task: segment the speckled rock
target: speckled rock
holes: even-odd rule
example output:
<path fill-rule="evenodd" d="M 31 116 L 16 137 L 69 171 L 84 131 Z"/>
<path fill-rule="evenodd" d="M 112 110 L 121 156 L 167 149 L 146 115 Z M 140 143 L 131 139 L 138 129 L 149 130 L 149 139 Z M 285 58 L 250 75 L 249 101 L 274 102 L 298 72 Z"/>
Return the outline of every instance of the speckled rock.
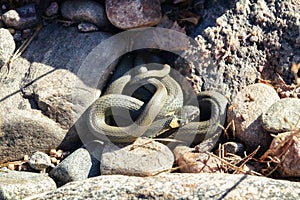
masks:
<path fill-rule="evenodd" d="M 54 181 L 49 177 L 45 175 L 36 173 L 23 172 L 11 171 L 0 171 L 0 199 L 7 200 L 12 199 L 19 200 L 24 199 L 29 196 L 34 196 L 32 195 L 40 194 L 44 192 L 48 192 L 56 189 L 56 185 Z"/>
<path fill-rule="evenodd" d="M 7 63 L 10 57 L 13 53 L 15 49 L 15 43 L 13 37 L 7 29 L 1 28 L 0 29 L 0 68 L 6 63 Z"/>
<path fill-rule="evenodd" d="M 106 16 L 105 11 L 102 5 L 94 1 L 88 0 L 66 0 L 68 1 L 64 1 L 61 7 L 61 12 L 63 17 L 72 21 L 79 22 L 87 22 L 92 23 L 99 27 L 102 31 L 109 23 Z"/>
<path fill-rule="evenodd" d="M 81 23 L 79 23 L 78 26 L 77 25 L 79 31 L 84 32 L 90 32 L 97 31 L 99 30 L 97 26 L 91 23 L 83 22 Z"/>
<path fill-rule="evenodd" d="M 183 173 L 216 173 L 220 172 L 220 168 L 219 167 L 221 164 L 220 160 L 217 159 L 204 152 L 196 152 L 195 153 L 194 148 L 190 148 L 185 146 L 178 146 L 173 150 L 176 160 L 177 166 L 180 167 L 180 171 Z"/>
<path fill-rule="evenodd" d="M 233 119 L 235 126 L 235 132 L 236 136 L 239 141 L 244 144 L 247 150 L 252 151 L 260 145 L 262 151 L 268 148 L 272 139 L 270 134 L 263 129 L 261 125 L 261 117 L 262 113 L 266 112 L 269 107 L 280 98 L 273 88 L 265 84 L 259 83 L 257 84 L 249 85 L 244 89 L 239 92 L 234 98 L 232 104 L 228 109 L 227 116 L 228 116 L 227 120 L 229 124 Z"/>
<path fill-rule="evenodd" d="M 87 150 L 83 148 L 80 148 L 74 152 L 66 158 L 54 168 L 49 172 L 49 176 L 53 178 L 57 184 L 58 185 L 60 186 L 72 181 L 83 180 L 87 178 L 89 174 L 92 164 L 91 156 Z"/>
<path fill-rule="evenodd" d="M 188 49 L 183 55 L 189 64 L 187 72 L 187 76 L 194 86 L 196 91 L 209 90 L 217 90 L 232 100 L 237 93 L 248 85 L 253 84 L 260 78 L 268 80 L 278 80 L 278 73 L 289 84 L 293 82 L 293 76 L 290 70 L 292 62 L 300 63 L 300 42 L 299 3 L 294 1 L 275 1 L 261 0 L 255 1 L 241 0 L 231 1 L 221 0 L 219 1 L 205 1 L 204 15 L 200 22 L 191 35 L 197 42 Z"/>
<path fill-rule="evenodd" d="M 42 152 L 35 152 L 30 158 L 28 162 L 28 163 L 33 169 L 40 170 L 44 170 L 49 167 L 54 167 L 54 166 L 51 162 L 50 158 L 46 153 Z"/>
<path fill-rule="evenodd" d="M 66 132 L 56 123 L 47 117 L 43 115 L 40 111 L 36 110 L 28 110 L 24 109 L 29 105 L 23 104 L 22 99 L 14 98 L 18 100 L 15 102 L 11 102 L 11 104 L 18 103 L 17 107 L 10 107 L 9 105 L 2 103 L 0 105 L 0 117 L 2 120 L 2 124 L 0 132 L 0 138 L 1 142 L 0 149 L 0 160 L 4 162 L 23 158 L 24 155 L 30 155 L 36 151 L 41 151 L 45 152 L 54 146 L 58 146 L 63 140 L 65 136 Z"/>
<path fill-rule="evenodd" d="M 150 1 L 142 0 L 131 1 L 123 0 L 105 0 L 106 7 L 106 11 L 108 18 L 113 25 L 121 29 L 131 29 L 141 27 L 146 27 L 153 26 L 159 23 L 161 16 L 161 11 L 160 0 L 154 0 Z"/>
<path fill-rule="evenodd" d="M 282 133 L 275 137 L 272 142 L 270 146 L 270 151 L 272 156 L 276 156 L 281 161 L 277 170 L 281 175 L 283 177 L 299 177 L 300 175 L 300 136 L 299 131 L 295 132 L 288 132 Z"/>
<path fill-rule="evenodd" d="M 227 142 L 223 144 L 222 145 L 223 149 L 224 147 L 224 156 L 229 155 L 227 154 L 232 154 L 236 155 L 243 156 L 244 150 L 245 149 L 243 144 L 235 142 Z"/>
<path fill-rule="evenodd" d="M 40 20 L 39 18 L 34 4 L 28 4 L 28 5 L 18 8 L 14 10 L 10 10 L 8 11 L 2 15 L 2 19 L 6 26 L 13 28 L 18 29 L 18 30 L 28 28 L 34 26 L 38 24 Z"/>
<path fill-rule="evenodd" d="M 101 173 L 102 175 L 115 174 L 133 175 L 140 176 L 145 176 L 157 173 L 166 170 L 171 169 L 174 161 L 174 157 L 172 152 L 170 151 L 168 147 L 158 142 L 153 141 L 152 139 L 148 139 L 138 138 L 134 143 L 123 148 L 119 148 L 119 147 L 111 143 L 106 144 L 103 151 L 100 167 Z"/>
<path fill-rule="evenodd" d="M 273 104 L 271 106 L 262 116 L 262 125 L 264 129 L 270 132 L 276 133 L 289 131 L 292 130 L 299 130 L 300 128 L 300 99 L 294 98 L 283 98 L 285 99 L 281 99 Z"/>
<path fill-rule="evenodd" d="M 274 180 L 269 178 L 246 175 L 228 174 L 208 174 L 204 173 L 198 174 L 191 174 L 183 173 L 181 174 L 163 174 L 152 177 L 142 177 L 115 175 L 95 177 L 84 181 L 79 181 L 70 183 L 54 191 L 44 195 L 36 199 L 41 200 L 51 199 L 53 200 L 60 199 L 147 199 L 227 199 L 225 200 L 234 199 L 300 199 L 300 183 L 280 180 Z"/>
<path fill-rule="evenodd" d="M 60 148 L 65 151 L 74 150 L 82 145 L 75 129 L 75 122 L 85 109 L 99 96 L 100 92 L 93 83 L 106 72 L 107 65 L 100 65 L 91 73 L 90 69 L 81 69 L 81 65 L 89 53 L 101 42 L 109 37 L 110 34 L 98 32 L 88 33 L 90 34 L 79 33 L 76 27 L 64 27 L 60 24 L 49 24 L 44 26 L 37 38 L 30 43 L 25 52 L 10 65 L 10 73 L 7 78 L 3 78 L 6 74 L 7 68 L 0 69 L 0 116 L 2 123 L 0 130 L 0 160 L 3 162 L 22 159 L 24 155 L 31 155 L 37 151 L 47 152 L 52 148 Z M 79 73 L 80 69 L 82 74 L 86 74 L 85 78 L 80 77 Z M 105 76 L 100 81 L 105 82 Z M 98 80 L 96 84 L 101 84 Z M 93 67 L 90 63 L 88 66 Z"/>

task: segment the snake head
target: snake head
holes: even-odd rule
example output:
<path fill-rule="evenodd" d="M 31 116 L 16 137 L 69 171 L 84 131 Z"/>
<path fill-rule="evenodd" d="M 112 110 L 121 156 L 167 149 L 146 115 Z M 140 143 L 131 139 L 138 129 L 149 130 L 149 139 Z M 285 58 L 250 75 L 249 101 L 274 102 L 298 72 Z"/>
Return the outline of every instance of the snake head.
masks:
<path fill-rule="evenodd" d="M 189 123 L 195 119 L 200 115 L 200 111 L 198 107 L 189 105 L 190 106 L 184 106 L 181 108 L 175 111 L 174 115 L 178 118 L 181 127 L 182 126 L 186 124 Z"/>

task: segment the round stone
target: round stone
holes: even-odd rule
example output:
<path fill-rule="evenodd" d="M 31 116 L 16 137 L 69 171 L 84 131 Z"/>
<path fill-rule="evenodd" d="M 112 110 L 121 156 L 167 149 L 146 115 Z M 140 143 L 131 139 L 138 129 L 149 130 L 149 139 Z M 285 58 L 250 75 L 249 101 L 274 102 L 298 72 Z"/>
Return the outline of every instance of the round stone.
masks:
<path fill-rule="evenodd" d="M 101 175 L 121 174 L 126 175 L 143 176 L 147 176 L 171 169 L 174 161 L 174 157 L 173 154 L 168 147 L 162 144 L 151 139 L 143 138 L 138 138 L 134 143 L 125 147 L 121 148 L 111 143 L 107 143 L 104 147 L 102 156 L 100 164 Z"/>
<path fill-rule="evenodd" d="M 285 99 L 281 99 L 273 104 L 271 106 L 262 116 L 262 125 L 264 129 L 270 132 L 277 133 L 300 129 L 300 99 L 296 98 L 283 98 Z"/>
<path fill-rule="evenodd" d="M 37 170 L 41 170 L 45 169 L 50 166 L 53 167 L 55 166 L 51 163 L 50 157 L 45 153 L 41 152 L 37 151 L 39 152 L 35 152 L 31 157 L 28 162 L 31 168 L 32 166 L 32 168 Z"/>
<path fill-rule="evenodd" d="M 261 123 L 261 117 L 262 113 L 266 112 L 271 105 L 279 99 L 279 97 L 275 89 L 265 84 L 257 83 L 248 86 L 239 92 L 234 98 L 232 104 L 228 109 L 227 116 L 228 123 L 234 122 L 235 131 L 235 135 L 238 140 L 245 145 L 246 149 L 250 152 L 254 150 L 259 146 L 262 151 L 266 150 L 269 146 L 271 142 L 272 138 L 268 132 L 262 128 Z"/>

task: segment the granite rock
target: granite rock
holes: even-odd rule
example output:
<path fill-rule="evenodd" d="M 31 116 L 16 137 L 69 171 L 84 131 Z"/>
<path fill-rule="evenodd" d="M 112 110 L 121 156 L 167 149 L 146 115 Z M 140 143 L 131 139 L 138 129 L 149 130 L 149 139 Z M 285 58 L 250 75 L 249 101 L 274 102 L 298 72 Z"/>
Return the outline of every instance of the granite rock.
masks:
<path fill-rule="evenodd" d="M 300 128 L 300 99 L 294 98 L 283 98 L 285 99 L 281 99 L 270 106 L 268 110 L 262 115 L 262 125 L 264 129 L 270 132 L 275 133 L 285 132 L 293 130 L 299 130 Z"/>
<path fill-rule="evenodd" d="M 125 147 L 121 148 L 112 143 L 107 143 L 104 147 L 100 167 L 101 173 L 102 175 L 115 174 L 119 174 L 141 176 L 146 176 L 157 173 L 163 171 L 171 169 L 174 161 L 174 157 L 172 153 L 167 146 L 164 145 L 151 139 L 138 138 L 134 143 Z"/>
<path fill-rule="evenodd" d="M 54 181 L 49 177 L 43 174 L 24 172 L 11 171 L 7 170 L 8 171 L 0 171 L 0 199 L 6 200 L 13 199 L 17 199 L 15 200 L 21 199 L 19 200 L 24 199 L 27 197 L 36 195 L 51 191 L 56 189 L 56 185 Z"/>
<path fill-rule="evenodd" d="M 21 7 L 18 8 L 14 10 L 10 10 L 5 13 L 2 15 L 2 19 L 6 26 L 12 28 L 18 29 L 19 30 L 32 27 L 33 26 L 37 26 L 40 21 L 35 5 L 36 4 L 28 4 L 28 5 Z"/>
<path fill-rule="evenodd" d="M 150 1 L 142 0 L 131 1 L 121 0 L 105 0 L 105 4 L 107 16 L 111 23 L 118 28 L 127 30 L 130 29 L 142 27 L 146 27 L 153 26 L 159 23 L 161 18 L 161 11 L 160 0 L 154 0 Z"/>
<path fill-rule="evenodd" d="M 77 22 L 87 22 L 95 24 L 101 30 L 105 29 L 109 24 L 105 12 L 105 10 L 101 4 L 94 1 L 88 0 L 66 0 L 68 1 L 64 1 L 61 7 L 61 12 L 63 17 L 72 21 Z"/>
<path fill-rule="evenodd" d="M 63 198 L 68 199 L 112 199 L 116 198 L 131 199 L 219 199 L 294 199 L 300 199 L 300 184 L 297 182 L 292 182 L 248 175 L 236 174 L 211 174 L 203 173 L 197 174 L 179 173 L 172 173 L 170 174 L 161 174 L 157 176 L 141 177 L 118 175 L 101 176 L 81 181 L 72 182 L 54 191 L 41 196 L 37 200 L 50 199 L 54 200 Z"/>
<path fill-rule="evenodd" d="M 235 134 L 237 139 L 243 143 L 248 151 L 254 151 L 260 144 L 262 151 L 266 150 L 269 146 L 272 138 L 270 134 L 262 128 L 261 121 L 261 115 L 266 112 L 271 105 L 279 99 L 278 95 L 274 89 L 266 84 L 259 83 L 257 84 L 249 85 L 238 93 L 234 98 L 231 105 L 228 109 L 227 116 L 227 122 L 229 123 L 233 120 L 235 127 Z"/>
<path fill-rule="evenodd" d="M 82 148 L 80 148 L 75 151 L 66 158 L 54 168 L 49 172 L 49 176 L 53 178 L 59 186 L 63 185 L 69 182 L 74 181 L 87 179 L 92 165 L 92 162 L 91 157 L 89 153 L 86 149 Z"/>
<path fill-rule="evenodd" d="M 0 69 L 6 64 L 12 55 L 15 49 L 15 43 L 13 37 L 7 29 L 1 28 L 0 29 Z"/>

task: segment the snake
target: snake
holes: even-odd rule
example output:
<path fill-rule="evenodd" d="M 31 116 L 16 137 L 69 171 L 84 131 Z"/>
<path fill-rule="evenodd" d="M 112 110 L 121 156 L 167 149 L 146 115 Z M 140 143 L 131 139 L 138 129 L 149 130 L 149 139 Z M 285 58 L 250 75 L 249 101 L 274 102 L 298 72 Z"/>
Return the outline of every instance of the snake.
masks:
<path fill-rule="evenodd" d="M 190 112 L 199 114 L 199 110 L 194 106 L 190 106 L 188 112 L 184 109 L 183 102 L 183 95 L 179 84 L 169 75 L 170 69 L 170 65 L 164 65 L 162 69 L 158 70 L 146 70 L 142 67 L 138 68 L 138 73 L 127 73 L 110 84 L 104 95 L 99 98 L 90 106 L 89 111 L 88 125 L 91 131 L 96 135 L 111 141 L 112 142 L 132 142 L 137 138 L 142 136 L 149 137 L 158 137 L 164 135 L 169 129 L 165 127 L 175 118 L 179 121 L 181 127 L 176 127 L 176 132 L 174 138 L 185 141 L 193 141 L 193 143 L 198 143 L 202 141 L 207 137 L 209 138 L 220 132 L 218 123 L 224 122 L 227 99 L 219 93 L 214 91 L 207 91 L 197 94 L 200 109 L 200 120 L 204 115 L 204 120 L 193 121 L 195 115 L 191 118 Z M 126 114 L 124 118 L 130 118 L 129 111 L 140 111 L 138 117 L 132 124 L 119 127 L 108 124 L 106 120 L 109 112 L 113 114 Z M 156 89 L 150 100 L 146 103 L 138 99 L 131 96 L 132 92 L 142 85 L 146 85 L 150 84 Z M 169 116 L 165 114 L 173 110 L 176 114 Z M 129 89 L 129 96 L 124 94 L 127 86 Z M 122 108 L 128 112 L 120 111 L 113 108 Z M 189 115 L 188 119 L 186 115 Z"/>

